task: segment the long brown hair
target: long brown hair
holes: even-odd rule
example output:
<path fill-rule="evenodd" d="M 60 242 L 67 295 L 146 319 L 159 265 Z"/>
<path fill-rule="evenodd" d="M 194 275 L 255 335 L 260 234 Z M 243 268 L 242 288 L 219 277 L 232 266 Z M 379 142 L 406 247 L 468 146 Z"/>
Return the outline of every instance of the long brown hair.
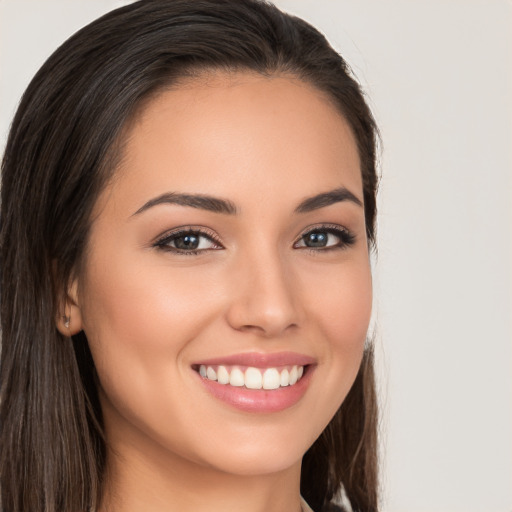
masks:
<path fill-rule="evenodd" d="M 301 19 L 282 13 L 271 4 L 258 0 L 143 0 L 111 12 L 76 33 L 51 56 L 35 76 L 23 96 L 13 122 L 2 162 L 1 219 L 0 233 L 2 350 L 0 368 L 1 388 L 0 479 L 2 504 L 4 512 L 70 512 L 94 510 L 101 498 L 106 451 L 96 387 L 94 364 L 83 331 L 69 340 L 55 329 L 58 299 L 79 269 L 86 250 L 93 205 L 116 166 L 123 126 L 147 98 L 181 78 L 209 69 L 247 69 L 266 75 L 283 72 L 293 75 L 326 93 L 347 120 L 358 140 L 368 241 L 373 247 L 376 206 L 376 126 L 361 90 L 342 57 L 333 50 L 319 32 Z M 315 510 L 326 509 L 343 491 L 355 511 L 373 512 L 378 510 L 377 453 L 377 418 L 371 345 L 367 347 L 355 384 L 335 416 L 303 458 L 301 493 Z"/>

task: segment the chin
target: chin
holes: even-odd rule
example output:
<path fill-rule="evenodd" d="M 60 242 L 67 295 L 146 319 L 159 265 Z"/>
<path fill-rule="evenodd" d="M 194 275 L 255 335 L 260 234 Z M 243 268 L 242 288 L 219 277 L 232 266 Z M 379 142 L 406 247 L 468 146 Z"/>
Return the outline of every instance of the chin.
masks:
<path fill-rule="evenodd" d="M 241 454 L 237 456 L 231 453 L 228 457 L 224 457 L 222 461 L 216 461 L 213 466 L 217 469 L 225 473 L 242 476 L 261 476 L 279 473 L 290 469 L 295 466 L 300 467 L 302 459 L 303 453 L 277 452 L 269 453 L 268 449 L 263 451 L 259 450 L 259 454 L 255 449 L 255 452 L 250 454 Z"/>
<path fill-rule="evenodd" d="M 209 460 L 208 465 L 226 473 L 248 476 L 265 475 L 282 472 L 296 466 L 300 467 L 303 455 L 309 448 L 312 443 L 309 439 L 305 439 L 304 433 L 298 437 L 277 435 L 270 439 L 264 435 L 255 432 L 251 441 L 226 443 L 225 449 L 220 449 L 219 443 L 202 456 L 203 461 Z"/>

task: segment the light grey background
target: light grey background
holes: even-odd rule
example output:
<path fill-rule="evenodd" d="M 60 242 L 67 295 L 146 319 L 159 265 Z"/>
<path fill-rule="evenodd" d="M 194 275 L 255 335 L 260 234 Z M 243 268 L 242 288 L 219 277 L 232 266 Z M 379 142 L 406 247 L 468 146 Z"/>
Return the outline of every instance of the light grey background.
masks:
<path fill-rule="evenodd" d="M 379 255 L 375 270 L 377 344 L 382 407 L 384 512 L 512 512 L 512 20 L 512 3 L 508 0 L 278 0 L 277 5 L 308 20 L 321 29 L 350 63 L 365 87 L 383 135 L 382 180 L 380 196 Z M 73 32 L 102 13 L 127 2 L 119 0 L 0 0 L 0 150 L 4 145 L 9 123 L 21 94 L 33 74 L 52 51 Z"/>

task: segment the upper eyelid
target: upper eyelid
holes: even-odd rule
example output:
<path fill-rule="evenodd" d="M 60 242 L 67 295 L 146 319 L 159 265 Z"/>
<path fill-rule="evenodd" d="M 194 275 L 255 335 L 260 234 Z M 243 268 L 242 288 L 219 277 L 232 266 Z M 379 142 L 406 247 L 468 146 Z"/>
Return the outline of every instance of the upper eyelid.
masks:
<path fill-rule="evenodd" d="M 351 233 L 351 231 L 343 225 L 331 223 L 321 223 L 308 226 L 302 230 L 295 240 L 298 241 L 305 235 L 313 231 L 317 230 L 326 229 L 330 229 L 342 232 Z"/>
<path fill-rule="evenodd" d="M 216 235 L 214 231 L 202 226 L 197 226 L 187 225 L 171 229 L 158 236 L 151 245 L 158 245 L 175 236 L 188 233 L 195 233 L 199 234 L 208 238 L 213 242 L 219 245 L 222 245 L 220 238 Z"/>
<path fill-rule="evenodd" d="M 196 233 L 206 237 L 216 244 L 223 246 L 219 236 L 212 230 L 204 226 L 187 225 L 174 228 L 157 237 L 153 243 L 154 246 L 162 243 L 174 236 L 186 233 Z M 340 224 L 328 223 L 319 223 L 317 224 L 309 225 L 301 230 L 299 235 L 296 236 L 293 242 L 294 245 L 301 240 L 304 236 L 312 231 L 324 229 L 330 229 L 345 232 L 351 234 L 350 230 Z"/>

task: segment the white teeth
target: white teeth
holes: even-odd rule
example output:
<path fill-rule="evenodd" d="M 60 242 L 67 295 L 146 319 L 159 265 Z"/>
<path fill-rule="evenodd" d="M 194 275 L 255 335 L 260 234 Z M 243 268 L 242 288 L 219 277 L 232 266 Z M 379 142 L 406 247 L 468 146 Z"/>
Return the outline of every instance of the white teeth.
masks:
<path fill-rule="evenodd" d="M 303 375 L 304 371 L 304 367 L 295 365 L 291 367 L 284 368 L 280 371 L 276 368 L 271 368 L 261 369 L 253 367 L 246 368 L 245 373 L 237 366 L 231 367 L 222 365 L 216 366 L 212 366 L 200 365 L 198 370 L 201 377 L 211 380 L 216 381 L 220 384 L 238 387 L 244 386 L 249 389 L 253 389 L 257 390 L 261 389 L 270 390 L 278 389 L 280 387 L 293 386 Z"/>
<path fill-rule="evenodd" d="M 290 386 L 294 385 L 297 381 L 298 377 L 298 373 L 297 366 L 293 366 L 292 370 L 290 371 L 289 380 L 289 384 Z"/>
<path fill-rule="evenodd" d="M 239 387 L 244 386 L 245 383 L 244 376 L 243 372 L 239 369 L 238 368 L 234 368 L 231 372 L 229 382 L 231 386 L 234 386 Z"/>
<path fill-rule="evenodd" d="M 223 366 L 219 366 L 217 372 L 217 379 L 220 384 L 228 384 L 230 381 L 230 377 L 229 373 L 225 367 Z"/>
<path fill-rule="evenodd" d="M 249 366 L 245 372 L 245 386 L 249 389 L 261 389 L 263 384 L 262 379 L 263 381 L 261 372 L 257 369 Z"/>
<path fill-rule="evenodd" d="M 262 384 L 263 389 L 276 389 L 280 387 L 280 375 L 276 368 L 270 368 L 264 371 L 263 378 L 263 386 Z"/>

